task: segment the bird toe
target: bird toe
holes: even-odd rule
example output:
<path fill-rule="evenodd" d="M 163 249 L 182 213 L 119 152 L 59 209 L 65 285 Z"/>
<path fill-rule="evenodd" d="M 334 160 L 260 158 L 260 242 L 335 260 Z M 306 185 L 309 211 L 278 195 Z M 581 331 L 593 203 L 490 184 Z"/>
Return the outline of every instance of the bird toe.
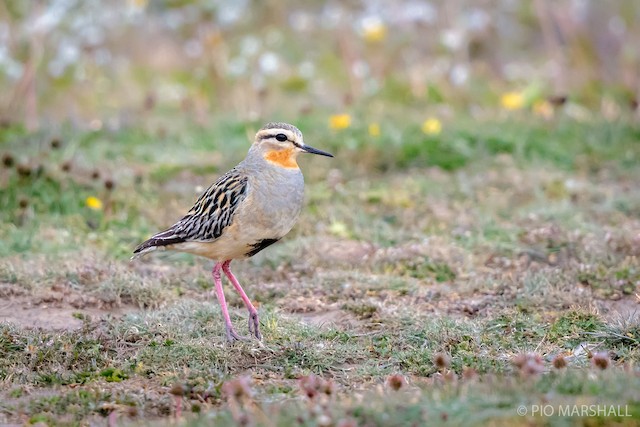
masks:
<path fill-rule="evenodd" d="M 231 327 L 227 327 L 226 331 L 226 335 L 227 341 L 231 343 L 237 341 L 246 341 L 250 339 L 251 338 L 240 335 Z"/>

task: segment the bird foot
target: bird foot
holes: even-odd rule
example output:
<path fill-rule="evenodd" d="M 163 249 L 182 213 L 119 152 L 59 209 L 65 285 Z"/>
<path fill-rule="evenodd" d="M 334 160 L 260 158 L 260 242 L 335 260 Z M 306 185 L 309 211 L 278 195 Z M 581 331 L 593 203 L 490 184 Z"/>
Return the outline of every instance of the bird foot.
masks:
<path fill-rule="evenodd" d="M 257 311 L 253 311 L 252 313 L 250 310 L 249 314 L 248 325 L 248 329 L 251 335 L 255 336 L 258 340 L 262 340 L 262 336 L 260 332 L 259 325 L 259 317 Z"/>
<path fill-rule="evenodd" d="M 251 338 L 240 335 L 234 330 L 232 326 L 228 325 L 226 327 L 226 334 L 227 340 L 228 342 L 241 341 L 247 341 Z"/>

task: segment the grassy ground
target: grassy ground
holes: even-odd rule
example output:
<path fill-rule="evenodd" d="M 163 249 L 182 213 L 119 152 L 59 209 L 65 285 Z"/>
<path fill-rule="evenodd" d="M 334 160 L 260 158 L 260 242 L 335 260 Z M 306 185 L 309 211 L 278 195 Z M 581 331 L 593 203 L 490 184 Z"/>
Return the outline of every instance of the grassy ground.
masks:
<path fill-rule="evenodd" d="M 294 231 L 281 242 L 246 262 L 235 262 L 235 271 L 251 298 L 259 304 L 264 342 L 225 343 L 219 306 L 211 295 L 210 261 L 179 254 L 160 254 L 130 264 L 129 255 L 134 245 L 181 216 L 206 184 L 243 157 L 257 123 L 218 122 L 205 129 L 174 120 L 172 127 L 162 123 L 115 131 L 80 132 L 65 128 L 30 135 L 17 128 L 2 129 L 0 148 L 4 162 L 0 180 L 0 423 L 86 424 L 100 422 L 145 424 L 179 417 L 184 424 L 333 425 L 400 425 L 434 423 L 509 425 L 582 424 L 582 416 L 557 417 L 561 405 L 622 405 L 622 413 L 592 416 L 593 425 L 636 423 L 640 417 L 640 318 L 637 314 L 640 288 L 640 126 L 632 120 L 582 122 L 560 115 L 548 121 L 514 115 L 488 121 L 456 120 L 437 135 L 424 135 L 418 126 L 383 126 L 380 137 L 368 136 L 366 124 L 331 133 L 323 117 L 309 116 L 298 123 L 310 144 L 336 153 L 336 159 L 308 157 L 300 161 L 307 181 L 306 209 Z M 227 287 L 227 296 L 238 331 L 246 331 L 247 317 L 239 297 Z M 552 405 L 556 417 L 539 416 L 532 405 Z M 94 210 L 87 206 L 87 197 L 95 197 Z M 524 404 L 528 415 L 516 412 Z"/>

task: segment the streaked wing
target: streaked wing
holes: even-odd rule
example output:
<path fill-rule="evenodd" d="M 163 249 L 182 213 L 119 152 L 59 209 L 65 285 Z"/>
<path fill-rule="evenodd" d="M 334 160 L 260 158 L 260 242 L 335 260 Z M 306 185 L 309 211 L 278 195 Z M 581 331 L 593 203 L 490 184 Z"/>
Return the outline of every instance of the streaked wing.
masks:
<path fill-rule="evenodd" d="M 152 247 L 163 246 L 189 241 L 208 242 L 213 241 L 222 235 L 224 229 L 232 223 L 234 214 L 242 200 L 247 196 L 247 177 L 235 168 L 221 177 L 204 192 L 186 215 L 170 228 L 153 236 L 135 249 L 134 254 Z"/>

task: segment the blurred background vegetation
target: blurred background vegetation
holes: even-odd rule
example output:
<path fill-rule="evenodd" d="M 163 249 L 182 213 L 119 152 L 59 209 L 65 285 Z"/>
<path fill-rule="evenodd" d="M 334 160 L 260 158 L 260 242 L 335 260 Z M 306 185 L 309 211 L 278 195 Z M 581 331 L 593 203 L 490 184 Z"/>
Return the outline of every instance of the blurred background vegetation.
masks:
<path fill-rule="evenodd" d="M 46 124 L 66 122 L 87 129 L 119 129 L 148 118 L 178 111 L 189 120 L 205 126 L 218 116 L 261 122 L 277 117 L 297 118 L 318 112 L 328 115 L 351 114 L 348 121 L 331 120 L 332 127 L 346 127 L 360 122 L 374 136 L 385 130 L 385 118 L 394 128 L 397 116 L 415 118 L 420 124 L 431 115 L 440 121 L 456 113 L 467 113 L 474 118 L 495 115 L 496 109 L 525 110 L 546 117 L 562 104 L 569 114 L 588 121 L 590 111 L 611 118 L 637 108 L 640 83 L 640 4 L 636 1 L 541 0 L 369 1 L 269 1 L 233 0 L 200 1 L 180 0 L 66 0 L 34 1 L 7 0 L 0 4 L 0 115 L 3 124 L 20 123 L 32 131 Z"/>

